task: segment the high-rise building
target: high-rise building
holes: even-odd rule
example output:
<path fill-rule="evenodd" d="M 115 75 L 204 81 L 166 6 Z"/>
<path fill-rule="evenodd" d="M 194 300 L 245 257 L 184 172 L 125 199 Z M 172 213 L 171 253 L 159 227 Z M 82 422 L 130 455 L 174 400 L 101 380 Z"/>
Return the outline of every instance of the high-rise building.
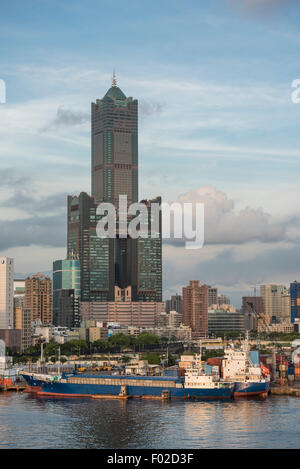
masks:
<path fill-rule="evenodd" d="M 114 257 L 114 239 L 105 238 L 98 238 L 96 231 L 97 222 L 101 219 L 96 213 L 97 205 L 94 198 L 85 193 L 82 193 L 78 196 L 68 196 L 68 236 L 67 257 L 77 256 L 80 263 L 81 275 L 81 301 L 113 301 L 114 297 L 114 282 L 115 278 Z"/>
<path fill-rule="evenodd" d="M 188 286 L 183 288 L 183 323 L 186 325 L 191 327 L 194 338 L 201 337 L 205 337 L 208 332 L 208 288 L 206 285 L 202 285 L 199 281 L 194 280 L 190 281 Z"/>
<path fill-rule="evenodd" d="M 131 240 L 132 242 L 137 241 L 137 261 L 136 272 L 137 284 L 136 291 L 133 283 L 133 295 L 134 301 L 151 301 L 162 302 L 162 230 L 161 211 L 159 214 L 158 226 L 155 235 L 157 237 L 151 237 L 151 229 L 154 227 L 151 208 L 152 204 L 161 204 L 161 198 L 157 197 L 156 199 L 150 200 L 142 200 L 141 202 L 147 207 L 148 217 L 148 238 L 140 237 L 136 240 Z M 128 281 L 126 285 L 131 285 Z M 154 230 L 153 228 L 152 233 L 154 235 Z"/>
<path fill-rule="evenodd" d="M 168 300 L 166 300 L 166 312 L 168 313 L 171 311 L 175 311 L 181 314 L 182 312 L 182 296 L 177 294 L 176 295 L 172 295 L 170 299 Z"/>
<path fill-rule="evenodd" d="M 260 286 L 260 296 L 262 297 L 264 313 L 265 315 L 270 317 L 273 322 L 285 320 L 290 320 L 290 294 L 288 289 L 284 285 L 270 284 L 264 284 Z"/>
<path fill-rule="evenodd" d="M 208 286 L 208 306 L 215 305 L 219 304 L 218 303 L 218 289 L 215 287 Z"/>
<path fill-rule="evenodd" d="M 300 322 L 300 282 L 294 281 L 294 282 L 290 284 L 290 299 L 291 321 L 292 323 L 299 322 Z"/>
<path fill-rule="evenodd" d="M 77 259 L 68 258 L 63 260 L 57 260 L 53 262 L 53 321 L 55 325 L 60 326 L 65 325 L 59 323 L 58 318 L 59 313 L 58 306 L 58 302 L 59 296 L 62 290 L 67 290 L 65 291 L 73 290 L 73 294 L 66 293 L 66 295 L 62 295 L 63 298 L 68 297 L 76 309 L 73 314 L 75 323 L 79 326 L 80 324 L 79 314 L 77 309 L 80 298 L 80 261 Z M 60 318 L 62 313 L 60 312 Z"/>
<path fill-rule="evenodd" d="M 138 101 L 132 98 L 127 98 L 117 85 L 114 77 L 112 86 L 103 98 L 92 104 L 92 196 L 82 192 L 79 196 L 68 196 L 68 257 L 74 255 L 78 257 L 81 267 L 81 302 L 115 301 L 115 285 L 123 290 L 131 286 L 133 301 L 162 301 L 162 259 L 161 214 L 159 221 L 157 237 L 139 237 L 135 239 L 129 236 L 123 236 L 120 231 L 119 196 L 127 196 L 127 205 L 138 201 Z M 116 238 L 101 238 L 97 236 L 96 228 L 101 216 L 95 213 L 100 202 L 112 203 L 116 210 Z M 158 198 L 151 201 L 141 201 L 146 205 L 148 222 L 152 220 L 151 202 L 160 203 L 162 199 Z M 126 214 L 127 226 L 134 216 Z"/>
<path fill-rule="evenodd" d="M 117 208 L 119 201 L 119 195 L 127 195 L 129 204 L 138 201 L 138 101 L 130 97 L 127 98 L 117 85 L 116 80 L 114 75 L 112 86 L 102 99 L 98 99 L 92 105 L 92 190 L 91 194 L 95 197 L 96 202 L 111 202 Z"/>
<path fill-rule="evenodd" d="M 50 278 L 40 273 L 38 273 L 29 277 L 25 279 L 25 308 L 29 308 L 31 311 L 31 321 L 40 321 L 44 324 L 52 324 L 53 318 L 52 291 L 52 282 Z"/>
<path fill-rule="evenodd" d="M 80 327 L 80 300 L 79 296 L 75 294 L 75 289 L 62 289 L 57 291 L 57 303 L 56 307 L 57 321 L 57 326 L 72 328 L 76 327 Z"/>
<path fill-rule="evenodd" d="M 13 329 L 14 311 L 14 284 L 13 280 L 14 272 L 14 261 L 12 258 L 4 257 L 0 257 L 0 329 Z"/>

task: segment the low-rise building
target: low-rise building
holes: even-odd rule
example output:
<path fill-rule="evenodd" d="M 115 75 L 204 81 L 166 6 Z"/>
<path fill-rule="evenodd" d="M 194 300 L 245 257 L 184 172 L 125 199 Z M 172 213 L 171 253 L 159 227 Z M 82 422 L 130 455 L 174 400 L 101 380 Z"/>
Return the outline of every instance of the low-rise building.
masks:
<path fill-rule="evenodd" d="M 245 329 L 245 316 L 240 312 L 235 310 L 235 308 L 230 308 L 230 305 L 227 305 L 227 310 L 225 307 L 221 309 L 208 309 L 208 332 L 217 334 L 218 333 L 224 333 L 232 331 L 239 331 L 243 332 Z"/>

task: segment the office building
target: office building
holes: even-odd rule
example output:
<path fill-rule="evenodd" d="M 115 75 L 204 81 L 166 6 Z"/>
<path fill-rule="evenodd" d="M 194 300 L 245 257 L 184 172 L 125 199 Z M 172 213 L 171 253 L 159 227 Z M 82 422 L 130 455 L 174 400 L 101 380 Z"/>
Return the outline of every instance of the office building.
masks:
<path fill-rule="evenodd" d="M 70 328 L 79 327 L 80 325 L 80 299 L 73 289 L 62 289 L 57 291 L 57 305 L 56 309 L 57 319 L 57 326 Z"/>
<path fill-rule="evenodd" d="M 300 320 L 300 282 L 294 281 L 294 282 L 290 284 L 290 307 L 291 321 L 292 323 L 299 322 Z"/>
<path fill-rule="evenodd" d="M 218 303 L 218 289 L 215 287 L 208 286 L 208 304 L 209 308 L 211 305 L 217 305 Z"/>
<path fill-rule="evenodd" d="M 66 321 L 69 325 L 70 321 L 74 326 L 79 327 L 80 320 L 78 306 L 79 308 L 80 294 L 80 261 L 77 259 L 73 259 L 60 260 L 53 261 L 53 323 L 57 326 L 67 326 Z M 71 314 L 70 308 L 72 304 L 75 309 Z M 62 308 L 66 308 L 65 318 L 63 318 L 64 314 L 64 310 Z M 58 307 L 59 301 L 60 298 L 60 311 Z M 63 325 L 58 321 L 63 320 Z M 62 292 L 66 290 L 66 294 Z"/>
<path fill-rule="evenodd" d="M 221 309 L 208 309 L 208 332 L 216 334 L 230 332 L 234 331 L 238 331 L 245 332 L 245 317 L 243 313 L 238 311 L 229 310 Z"/>
<path fill-rule="evenodd" d="M 286 320 L 290 318 L 290 295 L 289 290 L 285 287 L 287 286 L 274 284 L 268 283 L 270 284 L 264 284 L 260 286 L 260 295 L 262 298 L 264 314 L 271 317 L 272 322 L 280 322 Z"/>
<path fill-rule="evenodd" d="M 98 99 L 91 105 L 92 121 L 92 189 L 91 194 L 98 203 L 104 201 L 112 203 L 117 208 L 119 201 L 119 195 L 127 195 L 128 200 L 128 204 L 138 201 L 138 101 L 129 96 L 128 99 L 117 85 L 116 80 L 114 75 L 112 86 L 102 99 Z"/>
<path fill-rule="evenodd" d="M 68 258 L 73 255 L 77 257 L 81 266 L 81 302 L 110 302 L 115 300 L 115 285 L 123 290 L 130 286 L 133 301 L 162 302 L 162 263 L 161 214 L 157 230 L 157 236 L 151 238 L 141 237 L 135 239 L 123 234 L 120 229 L 120 215 L 124 214 L 126 227 L 134 217 L 119 211 L 119 196 L 127 196 L 127 206 L 138 201 L 138 101 L 132 98 L 127 98 L 117 85 L 114 77 L 112 86 L 102 99 L 98 99 L 92 105 L 92 187 L 91 196 L 85 193 L 68 197 Z M 112 238 L 98 238 L 96 230 L 97 225 L 102 216 L 95 213 L 100 202 L 112 203 L 116 210 L 116 236 Z M 160 203 L 162 199 L 157 199 L 141 201 L 147 206 L 147 220 L 152 222 L 151 202 Z"/>

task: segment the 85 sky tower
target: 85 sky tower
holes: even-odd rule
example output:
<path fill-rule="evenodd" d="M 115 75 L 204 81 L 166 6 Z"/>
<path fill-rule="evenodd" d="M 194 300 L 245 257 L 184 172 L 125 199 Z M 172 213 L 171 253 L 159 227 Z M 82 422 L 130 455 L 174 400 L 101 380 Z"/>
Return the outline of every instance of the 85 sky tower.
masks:
<path fill-rule="evenodd" d="M 68 197 L 68 255 L 78 255 L 81 265 L 81 301 L 114 301 L 114 286 L 124 289 L 131 285 L 133 301 L 162 301 L 162 282 L 161 229 L 159 238 L 146 240 L 119 237 L 117 221 L 117 237 L 110 239 L 97 238 L 96 228 L 99 218 L 95 211 L 100 202 L 110 202 L 118 211 L 120 195 L 126 195 L 128 205 L 138 202 L 138 101 L 125 95 L 117 85 L 115 75 L 111 87 L 102 99 L 97 99 L 91 106 L 91 197 L 84 193 Z M 150 207 L 150 201 L 144 201 Z"/>
<path fill-rule="evenodd" d="M 114 75 L 112 86 L 101 100 L 97 99 L 92 105 L 91 111 L 92 117 L 92 190 L 91 194 L 95 197 L 96 202 L 108 202 L 113 203 L 117 208 L 119 200 L 119 195 L 127 195 L 128 200 L 128 204 L 138 201 L 138 101 L 130 97 L 127 98 L 117 85 L 115 75 Z"/>

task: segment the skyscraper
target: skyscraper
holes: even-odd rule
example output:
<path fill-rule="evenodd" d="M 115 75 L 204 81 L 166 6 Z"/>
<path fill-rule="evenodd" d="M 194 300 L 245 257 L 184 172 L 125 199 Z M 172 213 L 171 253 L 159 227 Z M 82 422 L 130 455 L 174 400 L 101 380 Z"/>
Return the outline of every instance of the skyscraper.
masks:
<path fill-rule="evenodd" d="M 78 315 L 77 306 L 80 296 L 80 261 L 74 257 L 62 260 L 57 260 L 53 262 L 53 321 L 55 325 L 63 326 L 58 319 L 63 317 L 63 311 L 59 311 L 59 296 L 71 298 L 71 305 L 76 306 L 76 310 L 73 313 L 75 323 L 78 323 L 79 319 Z M 61 293 L 66 290 L 66 294 Z M 70 316 L 71 312 L 67 315 Z M 68 323 L 71 321 L 69 318 Z M 71 289 L 73 293 L 70 292 Z"/>
<path fill-rule="evenodd" d="M 126 96 L 117 85 L 114 75 L 112 86 L 102 99 L 98 99 L 92 105 L 92 196 L 82 192 L 79 196 L 68 196 L 68 257 L 75 254 L 81 262 L 81 301 L 115 301 L 115 285 L 123 290 L 130 286 L 133 301 L 162 301 L 161 215 L 159 221 L 158 232 L 156 238 L 141 238 L 135 239 L 129 236 L 121 236 L 119 229 L 119 196 L 127 196 L 127 206 L 138 201 L 138 100 Z M 95 213 L 100 202 L 112 203 L 116 210 L 116 238 L 98 238 L 96 228 L 101 216 Z M 151 201 L 143 201 L 147 208 L 148 221 L 152 221 L 151 202 L 161 203 L 160 197 Z M 126 214 L 127 226 L 133 217 Z"/>
<path fill-rule="evenodd" d="M 81 288 L 81 301 L 113 301 L 114 297 L 114 280 L 115 276 L 114 267 L 114 239 L 105 238 L 99 238 L 96 232 L 96 228 L 99 217 L 96 213 L 97 205 L 94 198 L 83 192 L 78 196 L 68 196 L 68 236 L 67 257 L 77 256 L 80 262 Z"/>
<path fill-rule="evenodd" d="M 6 257 L 0 257 L 0 329 L 13 329 L 14 311 L 14 285 L 13 281 L 14 269 L 14 260 L 10 258 Z"/>
<path fill-rule="evenodd" d="M 188 286 L 183 288 L 183 323 L 186 325 L 191 327 L 193 336 L 194 338 L 201 337 L 205 337 L 208 332 L 208 287 L 205 285 L 201 285 L 199 281 L 192 280 L 194 281 L 190 281 Z"/>
<path fill-rule="evenodd" d="M 91 195 L 95 198 L 96 202 L 112 202 L 117 208 L 119 200 L 119 195 L 127 195 L 129 204 L 138 201 L 138 101 L 130 97 L 127 98 L 117 85 L 115 75 L 114 76 L 112 85 L 105 95 L 102 99 L 98 99 L 93 103 L 91 108 L 92 116 L 92 188 Z"/>
<path fill-rule="evenodd" d="M 31 321 L 40 321 L 44 324 L 52 324 L 53 318 L 52 293 L 52 282 L 50 278 L 40 273 L 38 273 L 25 279 L 25 308 L 31 309 Z"/>
<path fill-rule="evenodd" d="M 285 285 L 269 284 L 264 284 L 260 286 L 260 295 L 262 298 L 263 304 L 264 314 L 270 318 L 270 320 L 276 321 L 289 320 L 290 318 L 290 294 L 288 290 Z"/>
<path fill-rule="evenodd" d="M 290 296 L 291 316 L 291 321 L 292 323 L 300 321 L 300 282 L 294 281 L 294 282 L 290 284 Z"/>

